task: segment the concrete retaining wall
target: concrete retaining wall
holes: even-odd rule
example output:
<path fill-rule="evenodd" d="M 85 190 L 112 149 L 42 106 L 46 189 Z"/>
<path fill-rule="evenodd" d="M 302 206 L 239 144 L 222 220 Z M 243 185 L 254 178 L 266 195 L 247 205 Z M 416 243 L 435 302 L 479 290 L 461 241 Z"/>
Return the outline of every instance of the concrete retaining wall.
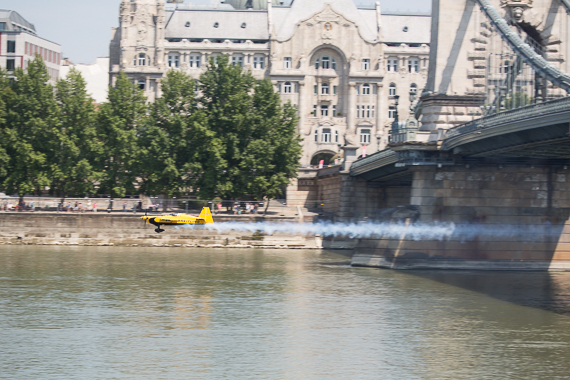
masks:
<path fill-rule="evenodd" d="M 140 219 L 140 215 L 96 213 L 76 213 L 24 212 L 14 213 L 0 212 L 0 244 L 79 245 L 155 246 L 216 247 L 259 247 L 316 249 L 322 247 L 322 239 L 312 236 L 295 236 L 283 235 L 263 236 L 237 232 L 221 233 L 201 227 L 165 226 L 166 231 L 160 234 L 154 232 L 154 226 L 145 223 Z M 214 219 L 216 223 L 233 220 L 252 222 L 264 220 L 262 216 L 227 217 L 215 215 Z M 295 217 L 267 217 L 269 221 L 298 222 Z"/>

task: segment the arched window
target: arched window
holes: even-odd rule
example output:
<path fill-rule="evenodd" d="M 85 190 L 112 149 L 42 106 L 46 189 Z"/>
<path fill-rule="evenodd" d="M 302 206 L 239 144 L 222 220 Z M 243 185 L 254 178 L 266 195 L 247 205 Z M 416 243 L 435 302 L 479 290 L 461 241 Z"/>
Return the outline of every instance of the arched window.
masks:
<path fill-rule="evenodd" d="M 321 94 L 326 95 L 328 95 L 330 91 L 329 92 L 329 88 L 330 88 L 328 83 L 322 83 L 321 88 Z"/>
<path fill-rule="evenodd" d="M 146 54 L 142 53 L 141 52 L 138 56 L 138 66 L 145 66 L 146 64 Z"/>
<path fill-rule="evenodd" d="M 330 67 L 330 57 L 328 56 L 322 56 L 321 60 L 322 68 L 325 69 L 329 69 Z"/>
<path fill-rule="evenodd" d="M 395 96 L 396 94 L 396 85 L 393 83 L 391 83 L 389 87 L 389 96 Z"/>
<path fill-rule="evenodd" d="M 369 95 L 370 93 L 370 84 L 366 83 L 364 85 L 363 83 L 362 90 L 362 94 L 365 95 Z"/>
<path fill-rule="evenodd" d="M 287 93 L 288 94 L 292 92 L 292 87 L 291 82 L 285 82 L 283 86 L 283 93 Z"/>
<path fill-rule="evenodd" d="M 414 83 L 412 83 L 410 87 L 410 100 L 413 101 L 416 99 L 417 95 L 417 85 Z"/>

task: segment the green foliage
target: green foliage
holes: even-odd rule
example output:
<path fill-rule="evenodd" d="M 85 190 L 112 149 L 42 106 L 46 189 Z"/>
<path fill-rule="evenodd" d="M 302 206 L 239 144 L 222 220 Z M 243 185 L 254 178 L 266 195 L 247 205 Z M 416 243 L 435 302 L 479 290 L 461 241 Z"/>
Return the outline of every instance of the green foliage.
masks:
<path fill-rule="evenodd" d="M 147 118 L 147 111 L 146 100 L 141 90 L 129 80 L 122 71 L 117 78 L 115 85 L 109 87 L 108 102 L 101 105 L 97 117 L 97 134 L 99 138 L 98 156 L 95 163 L 96 167 L 101 173 L 100 192 L 110 194 L 114 197 L 123 197 L 128 193 L 133 194 L 137 192 L 136 187 L 137 175 L 136 170 L 140 155 L 138 140 L 139 129 L 144 129 Z"/>
<path fill-rule="evenodd" d="M 12 86 L 12 93 L 2 96 L 6 108 L 5 115 L 5 127 L 3 131 L 5 150 L 9 158 L 5 174 L 2 178 L 2 188 L 8 193 L 16 193 L 22 196 L 32 193 L 40 194 L 49 183 L 56 161 L 55 152 L 59 149 L 62 140 L 59 128 L 59 108 L 54 97 L 53 87 L 47 83 L 49 78 L 46 67 L 42 59 L 38 55 L 35 60 L 30 62 L 26 72 L 20 69 L 15 70 L 16 78 Z"/>
<path fill-rule="evenodd" d="M 40 193 L 46 190 L 62 197 L 96 192 L 117 197 L 139 193 L 175 196 L 192 193 L 204 199 L 216 197 L 239 198 L 249 194 L 259 199 L 276 197 L 296 174 L 301 148 L 298 135 L 296 109 L 289 104 L 283 106 L 270 81 L 256 81 L 250 73 L 230 64 L 227 55 L 211 61 L 198 86 L 200 97 L 196 95 L 196 81 L 180 71 L 169 71 L 161 82 L 162 96 L 148 108 L 143 92 L 123 73 L 118 74 L 114 85 L 109 88 L 108 102 L 103 104 L 96 110 L 79 72 L 72 70 L 66 78 L 57 82 L 56 90 L 49 84 L 47 70 L 40 57 L 29 63 L 27 71 L 16 70 L 13 84 L 5 72 L 0 72 L 0 168 L 0 191 L 20 194 Z"/>
<path fill-rule="evenodd" d="M 52 163 L 53 167 L 51 172 L 50 193 L 65 196 L 72 194 L 94 193 L 95 183 L 100 177 L 93 167 L 92 163 L 101 151 L 96 134 L 95 123 L 95 111 L 92 98 L 87 94 L 85 82 L 80 73 L 73 68 L 64 80 L 58 80 L 56 98 L 60 107 L 60 122 L 61 142 L 60 149 L 55 152 L 56 161 Z"/>
<path fill-rule="evenodd" d="M 299 138 L 296 131 L 297 119 L 295 109 L 289 105 L 282 108 L 279 97 L 268 80 L 257 82 L 249 73 L 245 72 L 238 66 L 229 65 L 228 56 L 220 56 L 217 61 L 211 60 L 208 69 L 200 78 L 201 104 L 207 116 L 207 128 L 213 135 L 209 141 L 208 152 L 203 168 L 203 174 L 197 184 L 197 189 L 202 196 L 210 198 L 217 195 L 227 198 L 238 198 L 247 194 L 253 195 L 259 198 L 277 196 L 296 173 L 301 150 Z"/>
<path fill-rule="evenodd" d="M 208 134 L 204 126 L 204 113 L 196 108 L 195 88 L 196 84 L 192 78 L 182 72 L 170 70 L 162 81 L 162 96 L 151 106 L 150 121 L 141 133 L 140 141 L 142 157 L 140 170 L 142 181 L 140 191 L 147 194 L 164 194 L 171 196 L 187 192 L 194 186 L 197 178 L 202 171 L 201 163 L 204 156 L 204 148 L 208 141 Z"/>
<path fill-rule="evenodd" d="M 532 104 L 533 101 L 531 97 L 530 98 L 527 94 L 520 92 L 515 92 L 515 93 L 505 98 L 504 102 L 505 108 L 505 109 L 509 110 L 510 109 L 522 107 L 527 105 Z"/>

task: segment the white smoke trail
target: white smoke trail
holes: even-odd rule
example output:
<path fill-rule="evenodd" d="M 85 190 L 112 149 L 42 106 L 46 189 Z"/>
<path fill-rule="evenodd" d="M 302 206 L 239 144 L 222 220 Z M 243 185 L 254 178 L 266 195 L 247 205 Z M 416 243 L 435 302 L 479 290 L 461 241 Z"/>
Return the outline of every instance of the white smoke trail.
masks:
<path fill-rule="evenodd" d="M 437 240 L 441 241 L 449 239 L 466 241 L 483 238 L 488 239 L 509 237 L 524 241 L 534 241 L 540 237 L 551 234 L 556 234 L 551 225 L 547 224 L 540 226 L 528 225 L 524 226 L 510 225 L 482 225 L 445 223 L 417 224 L 406 225 L 402 223 L 397 224 L 381 223 L 333 223 L 329 222 L 305 223 L 281 223 L 261 222 L 257 223 L 235 222 L 227 222 L 204 225 L 208 229 L 223 232 L 233 231 L 253 233 L 262 233 L 268 235 L 276 233 L 295 235 L 317 235 L 352 238 L 401 239 L 404 235 L 406 240 Z"/>

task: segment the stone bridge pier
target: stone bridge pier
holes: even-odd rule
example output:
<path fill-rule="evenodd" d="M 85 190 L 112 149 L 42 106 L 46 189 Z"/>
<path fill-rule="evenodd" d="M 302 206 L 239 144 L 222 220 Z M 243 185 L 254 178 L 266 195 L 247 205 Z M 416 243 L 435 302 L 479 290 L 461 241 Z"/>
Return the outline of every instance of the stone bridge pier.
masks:
<path fill-rule="evenodd" d="M 399 269 L 445 268 L 454 269 L 539 270 L 570 270 L 570 228 L 568 221 L 570 210 L 570 171 L 564 166 L 506 166 L 494 164 L 466 165 L 461 166 L 435 167 L 416 167 L 412 169 L 413 175 L 409 203 L 420 207 L 419 223 L 402 228 L 402 236 L 398 239 L 363 239 L 358 242 L 352 264 Z M 422 227 L 426 232 L 442 225 L 449 227 L 448 234 L 418 239 L 412 233 L 412 228 Z"/>

